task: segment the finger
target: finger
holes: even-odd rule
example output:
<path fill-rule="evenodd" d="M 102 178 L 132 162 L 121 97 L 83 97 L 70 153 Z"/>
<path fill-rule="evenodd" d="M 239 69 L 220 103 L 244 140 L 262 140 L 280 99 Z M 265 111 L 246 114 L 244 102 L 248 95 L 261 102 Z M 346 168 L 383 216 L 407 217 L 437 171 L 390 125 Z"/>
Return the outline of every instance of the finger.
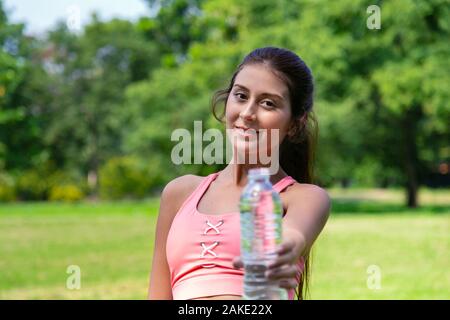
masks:
<path fill-rule="evenodd" d="M 284 279 L 279 282 L 279 286 L 282 288 L 288 289 L 293 289 L 297 288 L 298 284 L 294 279 Z"/>
<path fill-rule="evenodd" d="M 266 272 L 266 277 L 271 280 L 277 280 L 289 278 L 295 278 L 297 274 L 297 269 L 296 267 L 291 265 L 284 268 L 279 268 L 272 270 Z"/>
<path fill-rule="evenodd" d="M 283 254 L 288 252 L 292 250 L 295 246 L 294 242 L 292 241 L 288 241 L 281 244 L 276 251 L 277 254 Z"/>
<path fill-rule="evenodd" d="M 275 261 L 271 262 L 268 266 L 269 269 L 274 269 L 279 267 L 285 264 L 291 264 L 295 259 L 295 255 L 293 251 L 291 251 L 286 254 L 279 256 Z"/>
<path fill-rule="evenodd" d="M 234 268 L 239 269 L 244 267 L 243 263 L 240 257 L 241 256 L 238 256 L 234 258 L 232 264 Z"/>

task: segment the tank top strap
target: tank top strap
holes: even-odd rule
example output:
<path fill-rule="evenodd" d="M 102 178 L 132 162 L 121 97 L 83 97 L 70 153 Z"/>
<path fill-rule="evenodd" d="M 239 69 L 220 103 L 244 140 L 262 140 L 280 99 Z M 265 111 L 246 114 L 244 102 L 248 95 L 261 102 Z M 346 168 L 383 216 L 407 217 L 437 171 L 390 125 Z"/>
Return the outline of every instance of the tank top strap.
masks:
<path fill-rule="evenodd" d="M 211 183 L 217 176 L 220 172 L 216 172 L 204 177 L 197 187 L 196 188 L 185 201 L 179 209 L 184 208 L 192 206 L 196 206 L 202 196 Z"/>
<path fill-rule="evenodd" d="M 210 185 L 216 178 L 219 175 L 220 171 L 204 177 L 200 183 L 196 188 L 184 202 L 179 209 L 185 209 L 186 207 L 197 206 L 198 202 Z M 286 176 L 272 187 L 275 189 L 279 194 L 286 188 L 297 181 L 290 176 Z"/>
<path fill-rule="evenodd" d="M 274 189 L 279 193 L 281 193 L 284 189 L 293 184 L 297 181 L 296 180 L 290 176 L 286 176 L 273 186 Z"/>

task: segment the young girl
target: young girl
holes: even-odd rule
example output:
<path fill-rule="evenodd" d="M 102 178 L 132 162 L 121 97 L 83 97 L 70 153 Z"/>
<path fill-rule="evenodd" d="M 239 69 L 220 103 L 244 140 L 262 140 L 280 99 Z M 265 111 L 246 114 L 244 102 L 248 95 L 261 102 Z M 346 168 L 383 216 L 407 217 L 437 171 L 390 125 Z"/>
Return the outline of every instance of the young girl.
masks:
<path fill-rule="evenodd" d="M 294 53 L 282 48 L 266 47 L 256 49 L 246 56 L 235 72 L 227 89 L 218 91 L 213 98 L 213 115 L 222 123 L 224 115 L 227 132 L 232 137 L 235 160 L 238 154 L 248 154 L 253 151 L 246 138 L 252 133 L 260 137 L 259 132 L 277 130 L 279 140 L 270 143 L 279 145 L 279 159 L 275 156 L 270 157 L 270 164 L 280 164 L 270 178 L 274 188 L 280 195 L 284 208 L 282 244 L 278 247 L 278 257 L 266 273 L 267 277 L 278 280 L 280 287 L 289 290 L 289 298 L 303 299 L 308 275 L 309 250 L 327 221 L 330 207 L 329 195 L 321 188 L 312 184 L 313 158 L 315 143 L 317 136 L 317 125 L 308 124 L 310 119 L 315 123 L 312 111 L 313 103 L 313 80 L 309 67 Z M 243 292 L 243 266 L 240 257 L 239 197 L 247 181 L 248 170 L 269 165 L 260 163 L 258 158 L 256 163 L 237 161 L 231 161 L 223 170 L 204 177 L 191 175 L 181 176 L 168 183 L 162 192 L 148 297 L 152 299 L 241 299 Z M 216 107 L 219 102 L 226 102 L 222 117 L 217 118 Z"/>

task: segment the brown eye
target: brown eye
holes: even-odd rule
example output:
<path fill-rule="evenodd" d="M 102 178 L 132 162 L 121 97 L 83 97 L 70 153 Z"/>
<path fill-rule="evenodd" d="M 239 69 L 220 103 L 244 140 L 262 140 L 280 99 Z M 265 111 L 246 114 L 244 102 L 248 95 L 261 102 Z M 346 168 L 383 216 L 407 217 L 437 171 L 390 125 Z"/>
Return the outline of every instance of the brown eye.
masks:
<path fill-rule="evenodd" d="M 269 108 L 273 108 L 277 106 L 273 103 L 273 102 L 269 100 L 266 100 L 262 102 L 267 104 L 265 105 L 269 107 Z"/>
<path fill-rule="evenodd" d="M 237 99 L 241 101 L 244 100 L 245 100 L 246 96 L 244 94 L 237 92 L 239 93 L 235 93 L 234 95 Z"/>

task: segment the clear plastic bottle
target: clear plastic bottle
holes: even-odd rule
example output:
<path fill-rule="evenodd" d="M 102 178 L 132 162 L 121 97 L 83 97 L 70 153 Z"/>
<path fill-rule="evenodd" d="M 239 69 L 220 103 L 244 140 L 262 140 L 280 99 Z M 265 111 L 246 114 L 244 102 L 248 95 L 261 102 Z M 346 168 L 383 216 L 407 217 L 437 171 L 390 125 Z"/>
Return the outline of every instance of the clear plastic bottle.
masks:
<path fill-rule="evenodd" d="M 276 256 L 275 249 L 281 243 L 282 235 L 282 204 L 278 193 L 274 190 L 270 180 L 269 168 L 259 168 L 249 170 L 248 183 L 241 194 L 240 203 L 241 247 L 241 256 L 244 266 L 244 299 L 251 300 L 287 300 L 287 291 L 279 286 L 278 281 L 269 281 L 265 276 L 268 264 L 274 260 Z"/>

